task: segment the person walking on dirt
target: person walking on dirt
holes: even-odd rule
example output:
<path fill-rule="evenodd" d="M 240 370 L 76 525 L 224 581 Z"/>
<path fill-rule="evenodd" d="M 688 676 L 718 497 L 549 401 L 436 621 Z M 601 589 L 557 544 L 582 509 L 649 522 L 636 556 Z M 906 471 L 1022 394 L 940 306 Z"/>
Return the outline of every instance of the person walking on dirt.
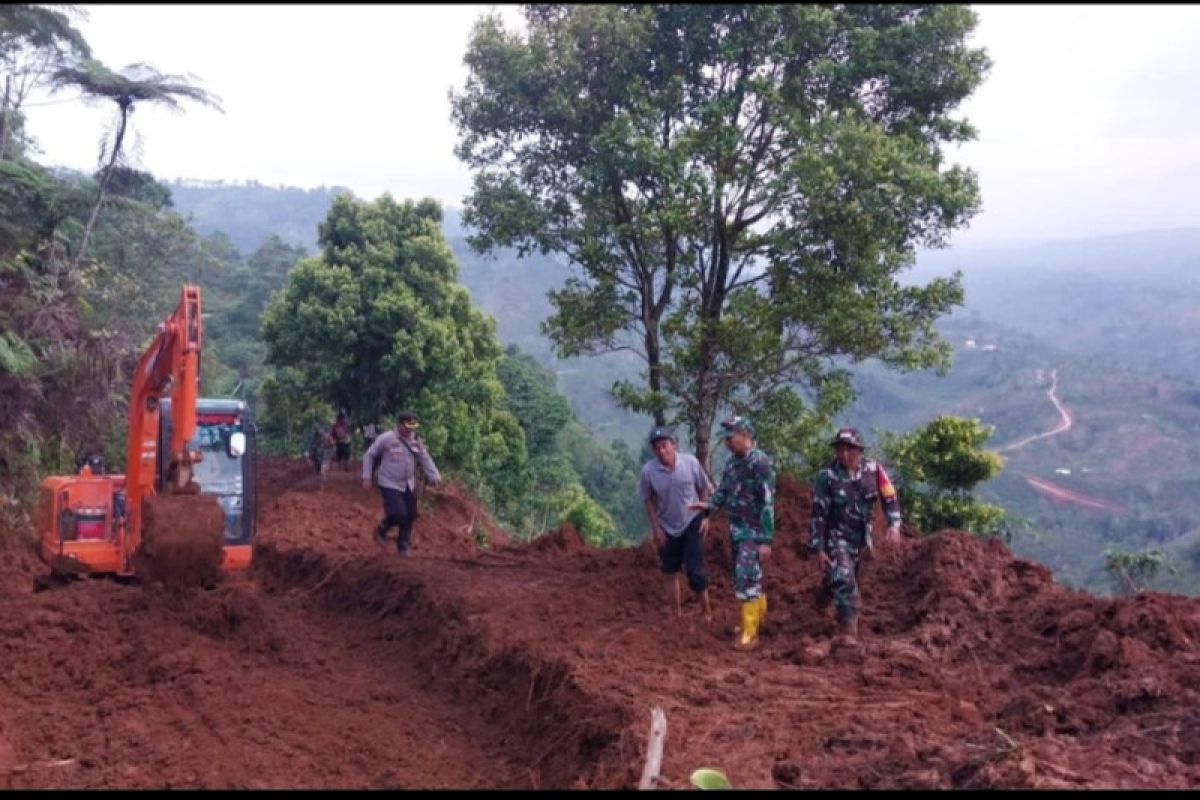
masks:
<path fill-rule="evenodd" d="M 441 475 L 417 433 L 419 423 L 415 414 L 406 411 L 399 415 L 397 429 L 381 433 L 364 454 L 362 474 L 363 488 L 370 490 L 375 464 L 378 459 L 377 484 L 381 493 L 385 515 L 373 534 L 380 545 L 386 545 L 388 530 L 394 526 L 398 528 L 397 548 L 402 557 L 411 556 L 411 539 L 413 526 L 418 515 L 419 487 L 417 480 L 417 463 L 431 486 L 441 483 Z"/>
<path fill-rule="evenodd" d="M 733 579 L 735 594 L 741 606 L 742 622 L 734 645 L 740 650 L 753 650 L 759 645 L 758 635 L 767 610 L 767 599 L 762 586 L 763 576 L 761 562 L 770 556 L 775 532 L 774 519 L 775 471 L 772 461 L 754 442 L 754 427 L 746 417 L 736 416 L 721 423 L 718 438 L 724 441 L 732 456 L 725 465 L 719 486 L 710 503 L 692 503 L 689 508 L 713 512 L 723 508 L 728 508 L 733 559 Z"/>
<path fill-rule="evenodd" d="M 679 579 L 681 567 L 685 569 L 689 587 L 701 600 L 705 621 L 711 621 L 712 614 L 704 562 L 703 542 L 707 533 L 708 521 L 705 515 L 689 508 L 691 503 L 705 500 L 712 491 L 712 485 L 695 455 L 678 452 L 675 434 L 669 428 L 657 427 L 651 431 L 649 442 L 656 456 L 644 465 L 640 477 L 639 493 L 644 504 L 661 561 L 661 571 L 665 574 L 668 601 L 673 600 L 676 616 L 682 616 L 681 592 Z"/>
<path fill-rule="evenodd" d="M 341 469 L 346 471 L 350 470 L 351 442 L 352 428 L 345 413 L 339 413 L 335 422 L 330 431 L 330 435 L 336 447 L 335 464 Z"/>
<path fill-rule="evenodd" d="M 308 446 L 308 454 L 310 462 L 314 465 L 315 474 L 322 476 L 327 466 L 332 439 L 319 423 L 314 423 Z"/>
<path fill-rule="evenodd" d="M 857 641 L 861 597 L 858 580 L 859 565 L 863 554 L 872 552 L 871 519 L 874 504 L 878 501 L 882 506 L 888 521 L 885 541 L 898 541 L 900 536 L 901 513 L 895 489 L 881 464 L 863 458 L 865 446 L 859 432 L 853 428 L 842 428 L 831 443 L 836 449 L 836 458 L 815 478 L 809 549 L 818 556 L 822 573 L 822 584 L 818 591 L 818 605 L 825 608 L 831 601 L 836 604 L 837 616 L 843 640 L 848 643 Z"/>

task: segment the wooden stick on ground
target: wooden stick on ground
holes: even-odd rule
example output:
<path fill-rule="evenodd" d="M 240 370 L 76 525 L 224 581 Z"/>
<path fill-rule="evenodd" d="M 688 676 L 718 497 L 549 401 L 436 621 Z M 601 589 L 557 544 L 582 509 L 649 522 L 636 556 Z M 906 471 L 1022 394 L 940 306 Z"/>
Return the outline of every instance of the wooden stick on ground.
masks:
<path fill-rule="evenodd" d="M 645 766 L 638 786 L 638 790 L 652 790 L 657 788 L 661 767 L 667 727 L 665 712 L 659 707 L 655 706 L 651 710 L 651 721 Z"/>

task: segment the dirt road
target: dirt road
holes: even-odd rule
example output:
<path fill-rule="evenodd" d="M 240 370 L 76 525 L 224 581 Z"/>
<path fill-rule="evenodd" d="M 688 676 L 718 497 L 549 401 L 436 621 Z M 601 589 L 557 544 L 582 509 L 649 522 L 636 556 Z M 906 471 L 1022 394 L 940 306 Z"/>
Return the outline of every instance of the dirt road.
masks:
<path fill-rule="evenodd" d="M 1112 513 L 1124 513 L 1124 508 L 1112 502 L 1080 493 L 1058 485 L 1050 481 L 1027 474 L 1022 474 L 1023 479 L 1033 488 L 1041 494 L 1054 501 Z"/>
<path fill-rule="evenodd" d="M 996 452 L 1001 453 L 1011 452 L 1022 448 L 1034 442 L 1064 433 L 1072 427 L 1073 419 L 1070 413 L 1056 395 L 1058 383 L 1057 378 L 1057 370 L 1051 370 L 1051 386 L 1046 394 L 1060 415 L 1061 421 L 1058 426 L 1048 431 L 1027 437 L 1018 441 L 997 449 Z"/>

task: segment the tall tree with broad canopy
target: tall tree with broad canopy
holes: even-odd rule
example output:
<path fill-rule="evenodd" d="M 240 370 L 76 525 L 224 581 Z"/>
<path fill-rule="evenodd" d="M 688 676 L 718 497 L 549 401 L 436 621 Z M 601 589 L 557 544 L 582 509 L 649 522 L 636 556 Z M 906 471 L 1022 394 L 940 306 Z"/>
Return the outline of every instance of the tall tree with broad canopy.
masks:
<path fill-rule="evenodd" d="M 477 22 L 467 50 L 467 85 L 451 97 L 460 158 L 476 172 L 464 215 L 477 251 L 506 247 L 564 255 L 576 273 L 550 296 L 555 311 L 542 325 L 562 357 L 632 349 L 645 360 L 644 384 L 615 383 L 614 396 L 628 408 L 654 415 L 655 423 L 686 421 L 698 456 L 708 459 L 712 426 L 725 411 L 758 414 L 787 446 L 787 421 L 831 412 L 850 396 L 846 364 L 873 357 L 900 369 L 947 365 L 951 351 L 935 332 L 934 321 L 963 300 L 958 276 L 921 286 L 901 286 L 896 275 L 913 263 L 916 247 L 939 247 L 979 209 L 977 183 L 971 171 L 946 164 L 941 146 L 973 139 L 973 127 L 950 114 L 981 82 L 989 60 L 966 42 L 977 20 L 969 7 L 946 5 L 550 5 L 525 6 L 525 32 L 509 31 L 494 14 Z"/>
<path fill-rule="evenodd" d="M 501 506 L 519 496 L 529 484 L 525 434 L 515 417 L 503 409 L 504 391 L 497 372 L 502 355 L 493 320 L 477 312 L 457 278 L 457 267 L 441 232 L 442 209 L 434 200 L 398 203 L 388 195 L 368 204 L 345 194 L 337 197 L 319 231 L 320 256 L 301 260 L 289 273 L 286 285 L 265 312 L 262 330 L 270 366 L 289 369 L 294 388 L 350 413 L 353 423 L 380 422 L 407 407 L 420 415 L 422 434 L 440 463 L 485 478 Z"/>

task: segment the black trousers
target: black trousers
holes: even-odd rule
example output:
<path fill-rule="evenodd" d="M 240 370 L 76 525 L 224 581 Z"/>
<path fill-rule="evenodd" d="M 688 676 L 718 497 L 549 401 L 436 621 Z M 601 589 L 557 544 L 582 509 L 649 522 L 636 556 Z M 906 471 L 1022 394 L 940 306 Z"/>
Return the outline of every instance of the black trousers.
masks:
<path fill-rule="evenodd" d="M 379 487 L 381 492 L 385 515 L 379 526 L 379 531 L 384 534 L 393 527 L 398 527 L 398 536 L 397 547 L 401 550 L 406 550 L 410 548 L 412 531 L 418 512 L 416 495 L 411 489 L 399 490 L 383 487 Z"/>
<path fill-rule="evenodd" d="M 667 543 L 660 551 L 661 571 L 668 575 L 677 574 L 683 566 L 687 576 L 689 587 L 695 592 L 701 592 L 708 587 L 708 579 L 705 570 L 703 544 L 699 529 L 702 517 L 698 514 L 680 536 L 667 536 Z"/>

